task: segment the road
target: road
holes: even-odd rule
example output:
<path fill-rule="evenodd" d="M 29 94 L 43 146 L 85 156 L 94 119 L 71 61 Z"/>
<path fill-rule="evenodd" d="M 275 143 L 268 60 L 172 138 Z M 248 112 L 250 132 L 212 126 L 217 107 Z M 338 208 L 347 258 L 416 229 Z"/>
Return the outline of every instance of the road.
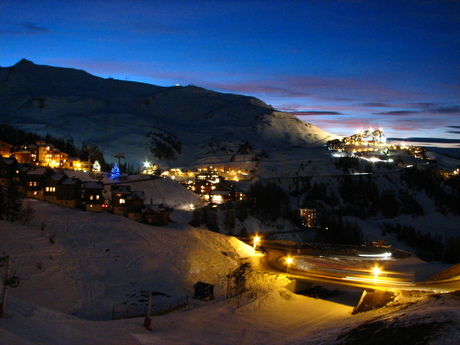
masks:
<path fill-rule="evenodd" d="M 452 281 L 415 281 L 413 272 L 415 268 L 410 265 L 411 261 L 406 258 L 389 257 L 389 254 L 380 256 L 372 256 L 377 254 L 368 254 L 370 257 L 363 253 L 364 256 L 354 255 L 344 255 L 317 250 L 313 251 L 289 247 L 285 245 L 269 244 L 264 244 L 262 248 L 265 254 L 260 260 L 262 269 L 278 273 L 282 272 L 294 279 L 318 282 L 327 284 L 347 286 L 369 289 L 396 290 L 411 290 L 437 292 L 447 292 L 460 290 L 460 279 Z M 399 265 L 399 260 L 409 262 L 409 264 Z M 293 258 L 291 264 L 286 261 L 287 257 Z M 378 271 L 374 271 L 375 267 L 379 267 Z M 382 255 L 386 252 L 380 250 Z"/>

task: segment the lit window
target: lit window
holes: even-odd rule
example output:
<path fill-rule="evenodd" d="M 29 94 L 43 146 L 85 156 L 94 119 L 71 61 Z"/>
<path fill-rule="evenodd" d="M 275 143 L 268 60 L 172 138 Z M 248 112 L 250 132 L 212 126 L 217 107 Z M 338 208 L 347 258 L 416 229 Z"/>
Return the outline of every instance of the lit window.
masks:
<path fill-rule="evenodd" d="M 119 202 L 121 203 L 119 204 L 124 204 L 126 202 L 125 199 L 121 198 Z"/>

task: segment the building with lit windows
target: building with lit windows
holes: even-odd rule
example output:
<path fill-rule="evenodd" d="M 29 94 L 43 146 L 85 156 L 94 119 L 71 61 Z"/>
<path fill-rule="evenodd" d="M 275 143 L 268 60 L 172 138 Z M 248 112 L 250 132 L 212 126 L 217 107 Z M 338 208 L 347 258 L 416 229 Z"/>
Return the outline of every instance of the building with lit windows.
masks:
<path fill-rule="evenodd" d="M 13 153 L 13 148 L 10 144 L 0 141 L 0 156 L 6 158 L 11 157 L 12 151 Z"/>
<path fill-rule="evenodd" d="M 103 195 L 104 190 L 104 186 L 102 182 L 94 181 L 83 181 L 82 197 L 82 201 L 84 205 L 85 211 L 90 212 L 102 212 L 105 204 L 105 199 Z"/>
<path fill-rule="evenodd" d="M 300 209 L 300 216 L 302 221 L 302 225 L 306 226 L 307 227 L 316 227 L 317 225 L 317 214 L 316 209 L 310 209 L 302 208 L 304 209 Z"/>
<path fill-rule="evenodd" d="M 130 186 L 126 185 L 120 185 L 116 184 L 111 186 L 112 201 L 112 205 L 113 213 L 122 215 L 127 216 L 128 214 L 128 204 L 127 202 L 128 198 L 131 194 L 131 190 Z"/>

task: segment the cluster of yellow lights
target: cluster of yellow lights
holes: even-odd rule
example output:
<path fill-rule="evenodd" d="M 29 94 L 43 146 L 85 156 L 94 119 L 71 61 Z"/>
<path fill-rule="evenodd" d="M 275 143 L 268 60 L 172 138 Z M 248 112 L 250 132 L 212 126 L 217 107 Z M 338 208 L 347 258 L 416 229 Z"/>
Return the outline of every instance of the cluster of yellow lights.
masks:
<path fill-rule="evenodd" d="M 198 168 L 194 171 L 184 171 L 178 168 L 172 168 L 161 173 L 161 175 L 165 177 L 169 177 L 175 180 L 176 176 L 182 177 L 191 177 L 195 176 L 196 172 L 201 173 L 198 177 L 200 179 L 204 179 L 208 178 L 210 174 L 212 174 L 211 178 L 216 179 L 219 175 L 226 177 L 227 180 L 240 181 L 242 174 L 243 176 L 248 175 L 240 169 L 237 170 L 233 169 L 231 170 L 227 168 L 218 168 L 211 166 L 207 167 L 202 167 Z M 150 162 L 145 162 L 144 164 L 145 170 L 141 173 L 146 174 L 154 174 L 152 167 L 156 170 L 158 166 L 154 165 L 152 166 Z M 188 183 L 194 183 L 189 181 Z"/>

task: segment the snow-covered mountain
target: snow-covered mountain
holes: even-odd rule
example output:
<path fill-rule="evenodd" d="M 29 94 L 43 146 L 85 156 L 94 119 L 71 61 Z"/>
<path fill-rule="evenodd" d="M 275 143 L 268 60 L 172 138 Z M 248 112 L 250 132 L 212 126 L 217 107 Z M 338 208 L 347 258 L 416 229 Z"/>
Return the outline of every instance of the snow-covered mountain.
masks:
<path fill-rule="evenodd" d="M 118 153 L 123 153 L 127 161 L 137 165 L 146 160 L 177 167 L 222 162 L 252 162 L 268 160 L 285 160 L 284 154 L 293 149 L 311 148 L 337 137 L 284 112 L 277 111 L 260 100 L 242 95 L 218 93 L 195 86 L 183 86 L 163 87 L 134 82 L 100 78 L 79 70 L 38 65 L 24 59 L 13 66 L 0 69 L 0 116 L 1 122 L 29 131 L 44 135 L 48 133 L 56 137 L 73 138 L 78 145 L 84 142 L 98 145 L 104 153 L 108 162 L 114 161 L 113 156 Z M 296 156 L 305 156 L 305 153 L 296 152 Z"/>

